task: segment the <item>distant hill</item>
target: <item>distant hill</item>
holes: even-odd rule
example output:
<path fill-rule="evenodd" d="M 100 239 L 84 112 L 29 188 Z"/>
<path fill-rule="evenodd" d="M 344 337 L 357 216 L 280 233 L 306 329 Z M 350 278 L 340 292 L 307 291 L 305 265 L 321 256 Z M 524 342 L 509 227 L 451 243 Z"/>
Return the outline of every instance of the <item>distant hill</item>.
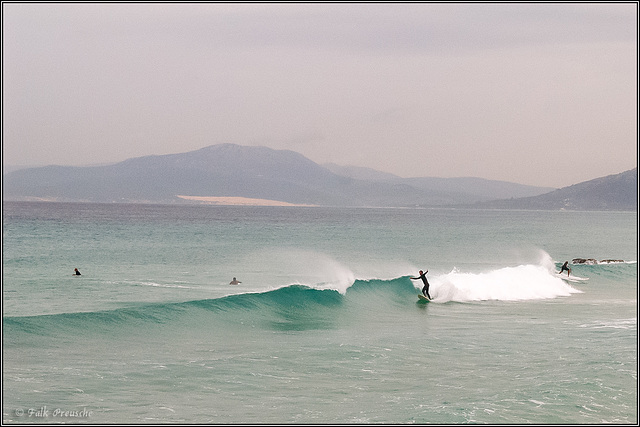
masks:
<path fill-rule="evenodd" d="M 638 181 L 637 168 L 628 171 L 595 179 L 559 189 L 539 196 L 505 200 L 499 200 L 475 204 L 476 208 L 517 209 L 553 210 L 610 210 L 637 211 L 638 201 Z"/>
<path fill-rule="evenodd" d="M 275 150 L 264 147 L 248 147 L 230 144 L 221 144 L 186 153 L 134 158 L 112 165 L 92 167 L 74 167 L 52 166 L 19 170 L 5 175 L 3 179 L 3 200 L 46 200 L 67 201 L 185 203 L 178 195 L 206 197 L 210 196 L 239 197 L 274 200 L 297 204 L 340 206 L 402 206 L 416 199 L 429 198 L 431 194 L 400 184 L 375 183 L 353 179 L 337 175 L 295 152 L 286 150 Z"/>
<path fill-rule="evenodd" d="M 377 181 L 390 181 L 403 179 L 396 175 L 365 167 L 349 166 L 338 165 L 332 163 L 328 163 L 323 165 L 325 168 L 338 175 L 360 180 Z"/>
<path fill-rule="evenodd" d="M 339 175 L 357 179 L 408 185 L 416 189 L 447 194 L 452 198 L 456 199 L 455 203 L 459 203 L 517 197 L 515 198 L 534 196 L 550 192 L 556 188 L 531 186 L 502 181 L 471 177 L 447 178 L 428 177 L 408 178 L 402 178 L 395 175 L 364 167 L 344 166 L 332 164 L 324 164 L 326 168 Z M 429 200 L 421 203 L 430 204 Z"/>
<path fill-rule="evenodd" d="M 74 167 L 52 166 L 20 170 L 7 174 L 3 181 L 4 199 L 37 198 L 73 201 L 111 202 L 146 202 L 173 203 L 182 201 L 176 195 L 205 196 L 235 196 L 279 200 L 295 203 L 312 203 L 318 201 L 324 204 L 342 203 L 342 196 L 330 190 L 349 185 L 348 180 L 333 174 L 300 155 L 290 151 L 277 151 L 261 147 L 245 147 L 229 144 L 222 144 L 186 153 L 134 158 L 112 165 L 93 167 Z"/>
<path fill-rule="evenodd" d="M 221 144 L 186 153 L 133 158 L 116 164 L 87 167 L 50 166 L 17 170 L 3 176 L 3 200 L 37 200 L 111 202 L 190 203 L 177 196 L 212 197 L 239 197 L 271 200 L 296 204 L 335 206 L 441 206 L 471 204 L 505 197 L 520 197 L 540 194 L 550 189 L 474 178 L 419 178 L 405 179 L 360 167 L 359 178 L 349 176 L 348 167 L 323 167 L 294 151 L 226 144 Z M 336 168 L 343 168 L 335 174 Z"/>

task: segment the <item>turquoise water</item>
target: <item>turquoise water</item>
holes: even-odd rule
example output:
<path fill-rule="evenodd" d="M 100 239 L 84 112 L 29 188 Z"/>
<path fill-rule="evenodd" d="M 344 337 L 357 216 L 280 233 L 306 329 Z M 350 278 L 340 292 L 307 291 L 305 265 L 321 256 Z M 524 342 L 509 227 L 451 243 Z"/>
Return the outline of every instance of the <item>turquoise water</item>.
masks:
<path fill-rule="evenodd" d="M 3 418 L 6 423 L 503 423 L 637 423 L 637 214 L 617 212 L 558 212 L 395 209 L 359 209 L 11 203 L 3 203 Z M 569 282 L 555 273 L 563 261 L 576 258 L 624 259 L 625 263 L 571 266 L 573 276 L 589 279 Z M 417 303 L 420 283 L 409 279 L 427 268 L 433 302 Z M 243 283 L 228 285 L 234 276 Z M 71 275 L 77 266 L 83 276 Z"/>

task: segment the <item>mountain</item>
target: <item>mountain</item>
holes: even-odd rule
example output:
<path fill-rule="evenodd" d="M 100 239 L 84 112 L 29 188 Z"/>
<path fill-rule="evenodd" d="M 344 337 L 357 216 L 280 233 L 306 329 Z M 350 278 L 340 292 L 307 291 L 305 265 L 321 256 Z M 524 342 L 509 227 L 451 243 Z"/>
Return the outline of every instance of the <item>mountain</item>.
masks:
<path fill-rule="evenodd" d="M 538 196 L 515 199 L 491 201 L 475 204 L 475 208 L 514 209 L 559 210 L 610 210 L 637 211 L 638 201 L 638 181 L 637 168 L 628 171 L 591 180 L 566 187 Z"/>
<path fill-rule="evenodd" d="M 344 166 L 331 163 L 327 163 L 322 166 L 338 175 L 339 175 L 355 179 L 373 181 L 388 181 L 399 180 L 403 179 L 396 175 L 365 167 L 349 166 Z"/>
<path fill-rule="evenodd" d="M 185 153 L 132 158 L 116 164 L 86 167 L 51 166 L 18 170 L 3 176 L 3 200 L 47 200 L 64 201 L 186 203 L 180 196 L 205 197 L 239 197 L 271 200 L 296 204 L 335 206 L 379 206 L 384 207 L 465 205 L 505 197 L 519 197 L 546 192 L 548 189 L 474 178 L 415 178 L 405 179 L 360 167 L 358 178 L 352 177 L 355 169 L 346 167 L 323 167 L 294 151 L 226 144 L 220 144 Z"/>
<path fill-rule="evenodd" d="M 300 204 L 344 206 L 401 206 L 433 195 L 405 185 L 367 182 L 337 175 L 295 152 L 286 150 L 274 150 L 264 147 L 248 147 L 229 144 L 221 144 L 186 153 L 134 158 L 112 165 L 93 167 L 74 167 L 52 166 L 19 170 L 5 175 L 3 179 L 3 200 L 39 200 L 106 202 L 143 202 L 172 203 L 185 202 L 177 195 L 257 198 Z"/>
<path fill-rule="evenodd" d="M 449 178 L 426 177 L 412 178 L 402 178 L 395 175 L 364 167 L 342 166 L 329 163 L 324 165 L 324 167 L 339 175 L 362 180 L 408 185 L 414 188 L 428 191 L 448 194 L 449 198 L 456 199 L 454 203 L 467 203 L 506 198 L 516 198 L 540 195 L 554 190 L 555 188 L 531 186 L 502 181 L 471 177 Z"/>
<path fill-rule="evenodd" d="M 336 198 L 330 193 L 324 195 L 323 188 L 339 187 L 346 180 L 323 169 L 299 154 L 289 151 L 278 152 L 262 147 L 244 147 L 228 144 L 222 144 L 186 153 L 134 158 L 112 165 L 93 167 L 73 167 L 51 166 L 16 171 L 5 176 L 3 186 L 4 198 L 24 197 L 99 202 L 179 202 L 177 195 L 204 196 L 234 196 L 280 200 L 296 203 L 310 203 L 317 200 L 330 204 Z"/>

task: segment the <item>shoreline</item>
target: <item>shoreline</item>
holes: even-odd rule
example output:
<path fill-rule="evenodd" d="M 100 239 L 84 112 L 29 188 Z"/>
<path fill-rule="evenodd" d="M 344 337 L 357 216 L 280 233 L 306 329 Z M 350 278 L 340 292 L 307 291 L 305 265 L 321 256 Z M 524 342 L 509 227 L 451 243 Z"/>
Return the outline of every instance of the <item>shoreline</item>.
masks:
<path fill-rule="evenodd" d="M 226 197 L 208 196 L 193 196 L 177 195 L 176 197 L 186 200 L 200 202 L 200 204 L 220 205 L 237 206 L 268 206 L 291 207 L 314 207 L 318 205 L 304 204 L 296 204 L 274 200 L 240 197 L 230 196 Z"/>

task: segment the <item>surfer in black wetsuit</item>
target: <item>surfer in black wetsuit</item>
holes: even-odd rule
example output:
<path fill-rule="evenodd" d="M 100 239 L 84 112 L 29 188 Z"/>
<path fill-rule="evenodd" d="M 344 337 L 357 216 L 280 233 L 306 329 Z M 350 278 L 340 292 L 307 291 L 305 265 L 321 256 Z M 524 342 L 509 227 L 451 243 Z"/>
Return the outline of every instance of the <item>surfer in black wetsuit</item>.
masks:
<path fill-rule="evenodd" d="M 81 274 L 78 269 L 79 268 L 75 268 L 75 275 L 80 276 Z"/>
<path fill-rule="evenodd" d="M 424 273 L 421 269 L 419 272 L 420 275 L 417 277 L 413 277 L 409 278 L 412 280 L 416 280 L 420 279 L 423 281 L 424 285 L 422 289 L 422 293 L 431 300 L 432 299 L 428 292 L 429 290 L 429 283 L 426 277 L 426 275 L 428 272 L 428 270 Z"/>
<path fill-rule="evenodd" d="M 571 270 L 568 266 L 568 261 L 564 261 L 566 262 L 562 265 L 560 272 L 558 273 L 561 274 L 565 271 L 567 271 L 568 278 L 571 271 Z"/>

